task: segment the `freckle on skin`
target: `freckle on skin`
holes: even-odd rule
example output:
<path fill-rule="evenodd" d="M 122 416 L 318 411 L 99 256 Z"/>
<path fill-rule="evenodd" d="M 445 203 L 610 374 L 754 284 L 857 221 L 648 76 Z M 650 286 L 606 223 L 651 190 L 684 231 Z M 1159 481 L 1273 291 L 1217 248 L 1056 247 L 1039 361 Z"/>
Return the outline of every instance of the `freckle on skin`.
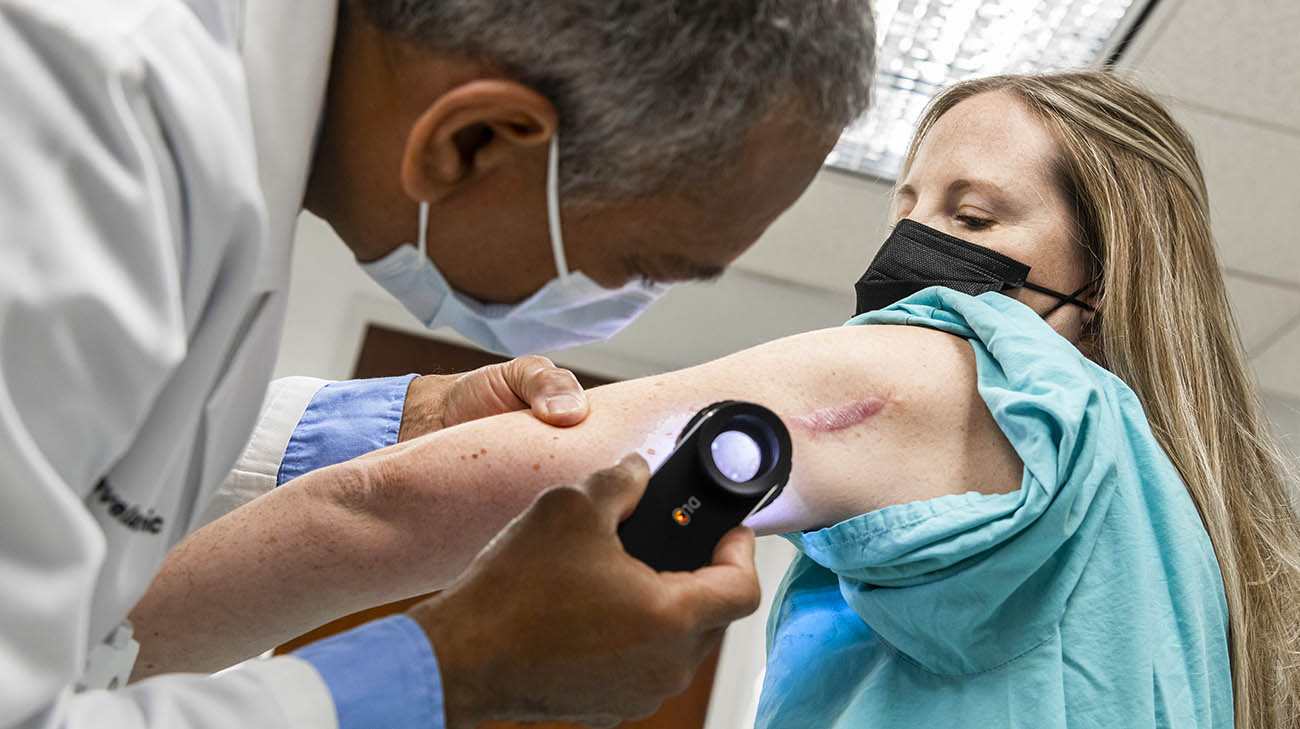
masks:
<path fill-rule="evenodd" d="M 480 452 L 482 454 L 487 454 L 487 450 L 485 449 L 481 449 Z"/>
<path fill-rule="evenodd" d="M 477 459 L 479 458 L 479 454 L 472 454 L 472 458 L 476 460 Z"/>
<path fill-rule="evenodd" d="M 553 460 L 557 457 L 556 456 L 552 454 L 551 456 L 550 454 L 550 459 Z"/>
<path fill-rule="evenodd" d="M 539 471 L 541 467 L 540 463 L 536 464 L 535 463 L 532 467 L 534 471 Z"/>

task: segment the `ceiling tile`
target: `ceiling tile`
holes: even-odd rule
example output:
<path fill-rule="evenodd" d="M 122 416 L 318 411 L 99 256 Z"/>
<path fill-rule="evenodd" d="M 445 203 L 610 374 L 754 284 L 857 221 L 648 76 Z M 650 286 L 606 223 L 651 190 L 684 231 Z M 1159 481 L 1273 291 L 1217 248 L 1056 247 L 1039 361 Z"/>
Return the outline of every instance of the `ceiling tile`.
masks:
<path fill-rule="evenodd" d="M 849 290 L 866 268 L 883 242 L 889 226 L 887 219 L 891 187 L 884 183 L 827 169 L 820 173 L 800 200 L 771 226 L 765 235 L 735 263 L 737 268 L 775 278 L 834 291 Z"/>
<path fill-rule="evenodd" d="M 1254 361 L 1261 388 L 1267 391 L 1295 400 L 1300 400 L 1300 327 L 1296 327 L 1280 338 L 1257 357 Z"/>
<path fill-rule="evenodd" d="M 1295 224 L 1296 209 L 1300 201 L 1300 137 L 1261 128 L 1249 123 L 1175 105 L 1172 109 L 1196 142 L 1209 189 L 1214 229 L 1220 248 L 1223 265 L 1268 278 L 1282 279 L 1300 285 L 1300 229 Z"/>
<path fill-rule="evenodd" d="M 1274 335 L 1300 316 L 1300 288 L 1289 289 L 1258 282 L 1227 274 L 1224 278 L 1232 308 L 1248 352 L 1255 353 Z"/>
<path fill-rule="evenodd" d="M 1140 69 L 1143 77 L 1160 91 L 1192 103 L 1293 128 L 1300 128 L 1300 49 L 1293 32 L 1300 24 L 1300 4 L 1293 0 L 1183 0 L 1164 17 L 1160 12 L 1141 33 L 1153 36 L 1145 46 L 1140 39 L 1131 57 L 1123 59 L 1123 65 Z"/>

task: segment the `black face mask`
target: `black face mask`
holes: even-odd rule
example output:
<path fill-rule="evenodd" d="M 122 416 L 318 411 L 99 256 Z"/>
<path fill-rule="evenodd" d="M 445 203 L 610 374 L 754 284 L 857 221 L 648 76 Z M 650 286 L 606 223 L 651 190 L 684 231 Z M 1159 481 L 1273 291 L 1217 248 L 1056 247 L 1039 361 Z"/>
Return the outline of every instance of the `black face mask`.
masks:
<path fill-rule="evenodd" d="M 1073 294 L 1065 294 L 1027 282 L 1030 266 L 992 250 L 968 242 L 908 219 L 903 219 L 896 226 L 867 270 L 855 286 L 857 294 L 857 315 L 882 308 L 930 286 L 943 286 L 971 295 L 1023 287 L 1055 297 L 1061 302 L 1043 315 L 1049 315 L 1066 304 L 1076 305 L 1088 311 L 1096 309 L 1077 298 L 1097 282 L 1091 281 Z"/>

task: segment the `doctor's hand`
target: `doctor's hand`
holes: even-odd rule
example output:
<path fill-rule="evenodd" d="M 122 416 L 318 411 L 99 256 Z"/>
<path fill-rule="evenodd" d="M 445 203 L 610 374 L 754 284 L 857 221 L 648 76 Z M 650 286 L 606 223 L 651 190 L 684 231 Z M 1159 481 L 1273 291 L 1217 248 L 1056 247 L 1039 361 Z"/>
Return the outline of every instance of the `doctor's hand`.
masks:
<path fill-rule="evenodd" d="M 415 378 L 408 389 L 398 440 L 405 441 L 447 427 L 481 418 L 529 408 L 539 420 L 558 427 L 574 426 L 586 418 L 588 411 L 587 397 L 572 371 L 555 366 L 547 357 L 533 355 L 483 367 L 464 374 L 450 375 L 428 375 Z"/>
<path fill-rule="evenodd" d="M 760 593 L 754 562 L 754 538 L 751 530 L 739 528 L 727 534 L 717 547 L 712 565 L 692 573 L 659 573 L 625 553 L 615 529 L 632 512 L 649 479 L 649 468 L 639 456 L 630 456 L 615 467 L 594 474 L 578 487 L 557 487 L 539 495 L 530 508 L 508 525 L 478 556 L 452 588 L 412 608 L 408 614 L 424 627 L 441 667 L 448 729 L 470 728 L 488 720 L 524 721 L 570 721 L 600 728 L 651 715 L 663 700 L 684 691 L 701 661 L 718 645 L 727 624 L 758 609 Z"/>

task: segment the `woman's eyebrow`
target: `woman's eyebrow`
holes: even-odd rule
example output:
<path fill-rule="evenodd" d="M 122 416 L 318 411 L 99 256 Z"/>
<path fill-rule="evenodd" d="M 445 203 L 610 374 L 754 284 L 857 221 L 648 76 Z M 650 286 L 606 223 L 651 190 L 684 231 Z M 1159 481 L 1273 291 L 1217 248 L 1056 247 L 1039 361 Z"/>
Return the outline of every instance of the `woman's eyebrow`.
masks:
<path fill-rule="evenodd" d="M 1004 186 L 990 179 L 975 177 L 959 177 L 948 184 L 945 190 L 945 196 L 951 198 L 964 192 L 971 191 L 986 195 L 994 203 L 1009 209 L 1018 209 L 1019 206 L 1013 204 L 1012 197 Z M 895 199 L 917 200 L 918 194 L 915 187 L 908 182 L 898 187 L 894 195 Z"/>
<path fill-rule="evenodd" d="M 954 180 L 949 184 L 947 192 L 952 195 L 968 191 L 983 193 L 999 199 L 1005 198 L 1007 194 L 1005 188 L 997 183 L 985 178 L 964 177 Z"/>
<path fill-rule="evenodd" d="M 1023 205 L 1016 202 L 1005 186 L 986 178 L 964 177 L 955 180 L 948 185 L 947 193 L 950 198 L 968 191 L 978 193 L 988 197 L 992 204 L 1001 208 L 1008 212 L 1020 212 Z"/>

